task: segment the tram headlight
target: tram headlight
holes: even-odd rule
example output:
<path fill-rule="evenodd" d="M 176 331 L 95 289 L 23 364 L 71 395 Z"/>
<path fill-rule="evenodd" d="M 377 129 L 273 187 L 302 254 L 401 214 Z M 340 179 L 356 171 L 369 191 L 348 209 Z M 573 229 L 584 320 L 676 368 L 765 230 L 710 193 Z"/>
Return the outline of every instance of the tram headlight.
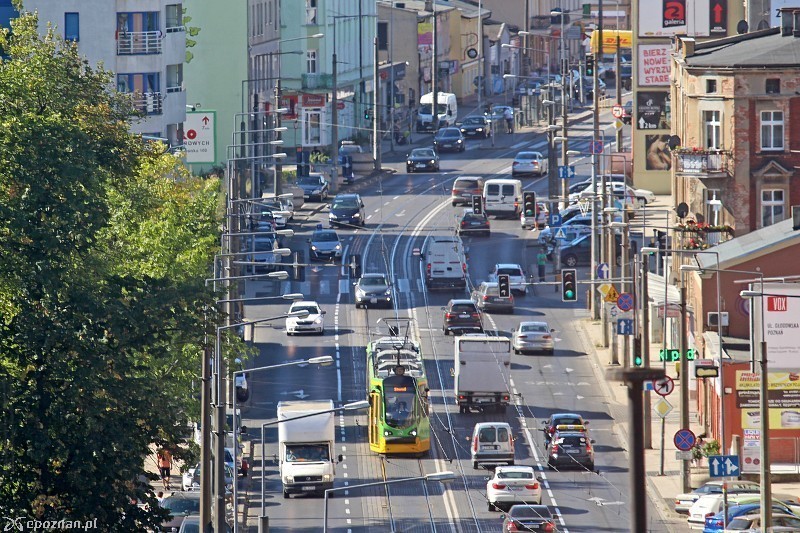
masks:
<path fill-rule="evenodd" d="M 391 431 L 387 430 L 384 430 L 384 434 L 383 432 L 384 437 L 387 437 L 392 435 Z"/>
<path fill-rule="evenodd" d="M 417 436 L 417 432 L 416 430 L 412 430 L 410 433 L 411 436 L 415 437 Z"/>

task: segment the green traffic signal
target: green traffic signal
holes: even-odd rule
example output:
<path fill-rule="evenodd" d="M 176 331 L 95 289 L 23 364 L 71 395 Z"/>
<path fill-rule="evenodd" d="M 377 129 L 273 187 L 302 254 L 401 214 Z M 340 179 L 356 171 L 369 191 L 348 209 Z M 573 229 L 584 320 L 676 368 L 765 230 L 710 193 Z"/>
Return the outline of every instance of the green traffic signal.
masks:
<path fill-rule="evenodd" d="M 572 302 L 577 301 L 576 284 L 576 269 L 562 269 L 562 302 Z"/>

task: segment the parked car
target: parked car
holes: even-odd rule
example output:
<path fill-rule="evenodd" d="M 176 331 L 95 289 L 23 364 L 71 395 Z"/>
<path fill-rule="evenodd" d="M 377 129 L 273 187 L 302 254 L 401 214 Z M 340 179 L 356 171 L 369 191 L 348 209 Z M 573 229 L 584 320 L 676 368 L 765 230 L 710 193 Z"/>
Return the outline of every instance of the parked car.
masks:
<path fill-rule="evenodd" d="M 181 490 L 185 491 L 199 491 L 200 489 L 201 467 L 199 463 L 182 474 Z M 233 486 L 233 470 L 229 465 L 225 465 L 225 485 L 228 490 L 232 490 Z"/>
<path fill-rule="evenodd" d="M 523 295 L 527 295 L 527 280 L 526 275 L 522 267 L 518 264 L 502 263 L 504 264 L 496 264 L 489 274 L 489 281 L 497 283 L 499 275 L 508 275 L 510 288 L 512 292 L 516 292 Z"/>
<path fill-rule="evenodd" d="M 759 493 L 759 485 L 757 482 L 742 480 L 732 480 L 728 481 L 718 480 L 713 480 L 707 482 L 690 492 L 676 495 L 674 501 L 674 510 L 679 513 L 687 514 L 691 506 L 702 496 L 709 494 L 722 494 L 724 486 L 728 494 L 743 493 Z"/>
<path fill-rule="evenodd" d="M 515 354 L 528 353 L 532 351 L 541 351 L 553 355 L 555 348 L 555 342 L 552 334 L 555 330 L 550 328 L 546 322 L 538 321 L 525 321 L 520 323 L 514 331 L 512 337 L 512 345 Z"/>
<path fill-rule="evenodd" d="M 537 176 L 544 176 L 547 172 L 547 160 L 541 152 L 524 151 L 517 153 L 512 163 L 512 177 L 522 174 L 533 174 Z"/>
<path fill-rule="evenodd" d="M 434 137 L 433 144 L 435 149 L 440 153 L 446 151 L 464 152 L 466 148 L 464 137 L 459 129 L 455 127 L 447 127 L 439 130 Z"/>
<path fill-rule="evenodd" d="M 392 308 L 392 290 L 386 276 L 381 273 L 363 274 L 355 285 L 355 302 L 356 308 L 366 308 L 370 305 L 384 305 Z"/>
<path fill-rule="evenodd" d="M 310 200 L 315 197 L 318 201 L 327 200 L 329 193 L 329 185 L 326 179 L 320 174 L 316 174 L 312 173 L 311 175 L 298 178 L 297 184 L 303 191 L 304 199 Z"/>
<path fill-rule="evenodd" d="M 475 236 L 477 235 L 490 236 L 490 222 L 484 213 L 476 214 L 470 210 L 465 210 L 457 229 L 457 233 L 462 236 Z"/>
<path fill-rule="evenodd" d="M 469 176 L 461 176 L 454 181 L 451 192 L 451 201 L 453 206 L 460 205 L 471 205 L 473 195 L 482 196 L 484 188 L 484 179 L 479 177 Z"/>
<path fill-rule="evenodd" d="M 161 502 L 161 506 L 169 511 L 170 518 L 165 521 L 161 526 L 161 531 L 177 531 L 180 527 L 185 517 L 187 516 L 200 514 L 200 494 L 198 490 L 197 492 L 175 492 L 168 496 Z"/>
<path fill-rule="evenodd" d="M 200 522 L 200 515 L 191 515 L 185 517 L 182 522 L 178 533 L 201 533 Z M 232 533 L 232 528 L 225 522 L 225 533 Z"/>
<path fill-rule="evenodd" d="M 309 250 L 309 258 L 311 261 L 316 260 L 330 260 L 334 261 L 342 257 L 342 251 L 343 247 L 337 233 L 333 230 L 318 229 L 313 232 L 312 236 L 309 240 L 310 245 Z"/>
<path fill-rule="evenodd" d="M 761 516 L 758 512 L 753 514 L 740 515 L 729 522 L 726 531 L 761 531 Z M 792 514 L 780 513 L 773 513 L 772 518 L 773 533 L 781 530 L 773 528 L 779 527 L 787 529 L 781 531 L 800 531 L 800 518 Z"/>
<path fill-rule="evenodd" d="M 442 308 L 443 314 L 443 332 L 445 336 L 451 333 L 458 334 L 466 332 L 474 332 L 478 333 L 483 332 L 482 320 L 482 316 L 480 311 L 472 300 L 464 299 L 451 299 L 446 306 Z"/>
<path fill-rule="evenodd" d="M 501 297 L 499 291 L 498 283 L 494 282 L 482 282 L 477 288 L 473 290 L 471 298 L 476 304 L 481 311 L 490 311 L 514 313 L 514 297 L 510 293 L 509 297 Z"/>
<path fill-rule="evenodd" d="M 509 533 L 521 531 L 532 531 L 553 532 L 557 532 L 556 520 L 549 508 L 544 505 L 530 505 L 518 504 L 512 506 L 508 512 L 504 517 L 502 528 L 502 533 Z"/>
<path fill-rule="evenodd" d="M 750 514 L 760 513 L 761 505 L 756 495 L 753 500 L 741 504 L 728 507 L 727 522 L 729 523 L 739 516 L 746 516 Z M 703 533 L 724 533 L 724 528 L 723 513 L 721 511 L 711 516 L 706 516 L 703 525 Z M 796 516 L 787 505 L 773 499 L 772 508 L 773 514 L 786 514 Z"/>
<path fill-rule="evenodd" d="M 560 248 L 560 254 L 561 264 L 567 267 L 572 268 L 582 265 L 587 265 L 591 263 L 591 233 L 580 236 L 568 244 L 565 245 Z M 616 263 L 618 266 L 622 264 L 622 239 L 619 234 L 615 234 L 617 252 Z"/>
<path fill-rule="evenodd" d="M 519 466 L 497 466 L 492 477 L 487 482 L 486 489 L 489 511 L 507 509 L 516 504 L 541 504 L 542 498 L 542 488 L 539 480 L 535 474 L 533 467 L 517 465 Z"/>
<path fill-rule="evenodd" d="M 364 204 L 359 194 L 354 193 L 348 194 L 338 194 L 331 204 L 329 212 L 329 223 L 331 227 L 338 225 L 357 226 L 364 226 L 366 223 L 366 214 L 364 208 Z"/>
<path fill-rule="evenodd" d="M 297 301 L 292 303 L 287 314 L 299 313 L 303 311 L 309 312 L 306 316 L 289 316 L 286 318 L 285 327 L 287 335 L 291 336 L 300 333 L 315 333 L 320 335 L 324 335 L 324 316 L 326 313 L 319 305 L 316 301 Z"/>
<path fill-rule="evenodd" d="M 415 148 L 407 155 L 406 167 L 407 173 L 410 173 L 424 170 L 428 170 L 436 172 L 440 172 L 440 160 L 436 151 L 431 148 Z"/>
<path fill-rule="evenodd" d="M 492 135 L 491 122 L 486 116 L 470 116 L 465 118 L 459 127 L 462 134 L 466 137 L 475 137 L 488 138 Z"/>

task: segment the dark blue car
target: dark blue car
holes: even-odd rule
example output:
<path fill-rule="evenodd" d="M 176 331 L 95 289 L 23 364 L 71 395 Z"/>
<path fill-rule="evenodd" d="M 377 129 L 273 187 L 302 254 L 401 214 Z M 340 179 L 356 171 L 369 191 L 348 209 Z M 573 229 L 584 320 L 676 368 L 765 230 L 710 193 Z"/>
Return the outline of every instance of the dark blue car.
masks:
<path fill-rule="evenodd" d="M 728 509 L 728 517 L 727 522 L 730 523 L 734 518 L 748 514 L 760 512 L 760 503 L 753 502 L 745 504 L 730 506 Z M 724 533 L 723 511 L 706 518 L 703 533 Z M 784 513 L 794 515 L 795 513 L 787 506 L 781 503 L 773 502 L 772 508 L 774 512 Z"/>

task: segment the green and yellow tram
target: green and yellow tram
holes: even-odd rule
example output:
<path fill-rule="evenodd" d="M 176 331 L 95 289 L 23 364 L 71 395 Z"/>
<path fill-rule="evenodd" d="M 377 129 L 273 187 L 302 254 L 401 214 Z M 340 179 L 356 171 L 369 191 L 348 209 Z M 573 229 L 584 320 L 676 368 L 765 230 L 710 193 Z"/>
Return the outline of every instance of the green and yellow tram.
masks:
<path fill-rule="evenodd" d="M 424 455 L 430 450 L 430 431 L 428 389 L 419 343 L 398 335 L 399 327 L 389 327 L 392 335 L 370 342 L 367 347 L 368 390 L 370 406 L 369 413 L 369 444 L 372 451 L 387 454 L 409 454 Z"/>

